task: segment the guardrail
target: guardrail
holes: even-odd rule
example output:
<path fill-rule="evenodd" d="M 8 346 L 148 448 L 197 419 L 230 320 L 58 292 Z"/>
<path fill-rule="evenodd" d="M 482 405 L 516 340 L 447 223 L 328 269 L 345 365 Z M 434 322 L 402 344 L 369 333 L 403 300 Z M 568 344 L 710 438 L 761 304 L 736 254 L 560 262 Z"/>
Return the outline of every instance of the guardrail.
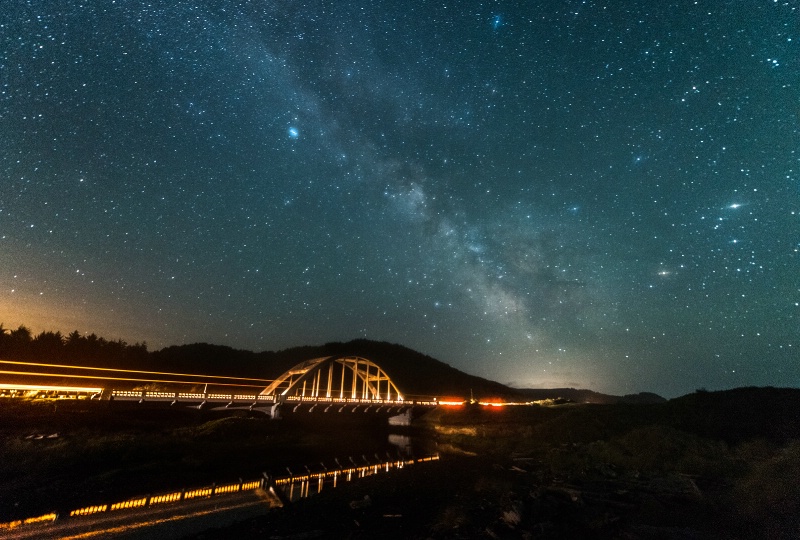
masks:
<path fill-rule="evenodd" d="M 62 400 L 66 399 L 75 400 L 94 399 L 102 393 L 102 388 L 96 387 L 59 386 L 45 385 L 11 384 L 0 383 L 0 398 L 54 399 Z"/>
<path fill-rule="evenodd" d="M 269 395 L 247 394 L 200 393 L 196 392 L 174 392 L 139 390 L 109 390 L 108 395 L 109 399 L 113 400 L 154 401 L 202 401 L 246 403 L 273 403 L 276 397 Z"/>
<path fill-rule="evenodd" d="M 112 390 L 107 393 L 110 400 L 131 401 L 193 401 L 221 403 L 248 404 L 307 403 L 357 405 L 412 406 L 439 406 L 439 401 L 435 399 L 409 400 L 401 399 L 386 400 L 384 399 L 366 398 L 314 396 L 292 396 L 252 394 L 193 393 L 138 390 Z"/>
<path fill-rule="evenodd" d="M 312 396 L 284 396 L 280 395 L 204 393 L 170 392 L 142 390 L 111 390 L 108 395 L 112 399 L 156 401 L 163 400 L 201 400 L 229 402 L 312 402 L 340 404 L 377 404 L 390 405 L 437 404 L 435 400 L 414 401 L 399 399 L 388 400 L 384 399 L 367 398 Z"/>

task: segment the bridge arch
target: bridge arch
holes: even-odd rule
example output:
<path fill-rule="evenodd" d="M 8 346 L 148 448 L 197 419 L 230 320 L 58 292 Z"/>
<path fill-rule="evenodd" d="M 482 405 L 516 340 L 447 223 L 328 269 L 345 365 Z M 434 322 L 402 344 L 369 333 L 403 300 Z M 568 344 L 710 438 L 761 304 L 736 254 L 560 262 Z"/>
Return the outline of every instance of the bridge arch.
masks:
<path fill-rule="evenodd" d="M 355 356 L 329 356 L 304 361 L 289 369 L 262 391 L 260 395 L 280 396 L 296 398 L 335 400 L 357 399 L 361 400 L 404 401 L 403 395 L 383 369 L 369 359 Z"/>

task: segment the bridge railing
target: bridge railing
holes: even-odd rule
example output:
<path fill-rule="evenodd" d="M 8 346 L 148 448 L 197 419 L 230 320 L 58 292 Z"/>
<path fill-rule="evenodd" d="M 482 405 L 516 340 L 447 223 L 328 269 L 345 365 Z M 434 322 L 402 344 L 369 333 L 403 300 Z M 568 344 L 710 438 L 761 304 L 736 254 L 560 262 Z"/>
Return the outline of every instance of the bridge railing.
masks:
<path fill-rule="evenodd" d="M 413 405 L 413 402 L 401 399 L 396 399 L 390 400 L 370 398 L 347 398 L 318 396 L 282 396 L 283 400 L 287 402 L 316 402 L 325 403 L 358 404 L 406 405 Z"/>
<path fill-rule="evenodd" d="M 156 401 L 202 401 L 225 402 L 251 403 L 264 402 L 270 403 L 274 401 L 274 396 L 251 394 L 197 393 L 199 392 L 173 392 L 138 390 L 111 390 L 109 393 L 109 398 L 115 400 L 133 400 Z"/>
<path fill-rule="evenodd" d="M 193 392 L 171 392 L 144 390 L 110 390 L 109 397 L 114 400 L 170 401 L 200 401 L 230 403 L 275 403 L 279 402 L 296 403 L 314 403 L 387 405 L 392 406 L 435 406 L 440 403 L 434 398 L 410 400 L 404 399 L 390 399 L 316 396 L 292 396 L 248 394 L 201 393 Z"/>
<path fill-rule="evenodd" d="M 42 385 L 16 384 L 0 383 L 0 398 L 54 399 L 74 399 L 78 400 L 89 399 L 93 399 L 100 395 L 102 388 L 93 387 L 56 386 Z"/>

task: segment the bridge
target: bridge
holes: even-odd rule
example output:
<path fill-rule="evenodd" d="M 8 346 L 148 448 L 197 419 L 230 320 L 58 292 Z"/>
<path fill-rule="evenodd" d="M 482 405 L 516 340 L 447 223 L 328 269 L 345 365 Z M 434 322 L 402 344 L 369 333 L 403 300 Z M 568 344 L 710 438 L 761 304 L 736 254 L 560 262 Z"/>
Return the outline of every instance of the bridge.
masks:
<path fill-rule="evenodd" d="M 209 410 L 228 410 L 243 409 L 265 413 L 275 420 L 291 413 L 308 412 L 375 412 L 390 416 L 405 416 L 415 407 L 431 408 L 441 404 L 435 396 L 407 399 L 385 371 L 373 361 L 359 356 L 338 355 L 315 358 L 301 362 L 273 380 L 252 379 L 191 374 L 138 371 L 19 362 L 0 360 L 0 366 L 13 365 L 14 370 L 0 370 L 0 376 L 12 376 L 15 381 L 0 384 L 0 397 L 26 397 L 30 398 L 107 400 L 116 402 L 165 403 Z M 35 384 L 46 377 L 57 377 L 67 381 L 92 379 L 103 382 L 101 387 Z M 133 382 L 143 387 L 158 385 L 165 389 L 129 389 Z"/>

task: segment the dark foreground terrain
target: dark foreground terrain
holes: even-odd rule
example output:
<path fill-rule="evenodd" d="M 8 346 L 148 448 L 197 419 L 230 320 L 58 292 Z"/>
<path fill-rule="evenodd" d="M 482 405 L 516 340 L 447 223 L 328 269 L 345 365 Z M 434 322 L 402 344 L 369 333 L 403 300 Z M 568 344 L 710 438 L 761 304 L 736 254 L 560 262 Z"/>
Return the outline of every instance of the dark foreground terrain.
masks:
<path fill-rule="evenodd" d="M 585 538 L 656 539 L 800 539 L 800 390 L 742 389 L 727 392 L 701 392 L 660 405 L 566 405 L 554 407 L 440 409 L 423 419 L 442 452 L 441 461 L 363 480 L 311 498 L 258 519 L 223 530 L 206 532 L 201 538 L 410 538 L 417 539 L 522 538 L 566 539 Z"/>
<path fill-rule="evenodd" d="M 419 448 L 438 450 L 443 459 L 343 485 L 258 518 L 219 530 L 209 530 L 194 538 L 458 538 L 787 539 L 800 537 L 800 390 L 746 388 L 723 392 L 699 392 L 661 404 L 559 405 L 555 406 L 439 408 L 421 418 L 412 432 Z M 0 521 L 50 511 L 211 482 L 222 482 L 263 471 L 353 455 L 387 452 L 387 430 L 378 425 L 319 423 L 313 427 L 256 418 L 205 415 L 196 411 L 100 411 L 38 403 L 3 404 L 0 413 Z"/>

